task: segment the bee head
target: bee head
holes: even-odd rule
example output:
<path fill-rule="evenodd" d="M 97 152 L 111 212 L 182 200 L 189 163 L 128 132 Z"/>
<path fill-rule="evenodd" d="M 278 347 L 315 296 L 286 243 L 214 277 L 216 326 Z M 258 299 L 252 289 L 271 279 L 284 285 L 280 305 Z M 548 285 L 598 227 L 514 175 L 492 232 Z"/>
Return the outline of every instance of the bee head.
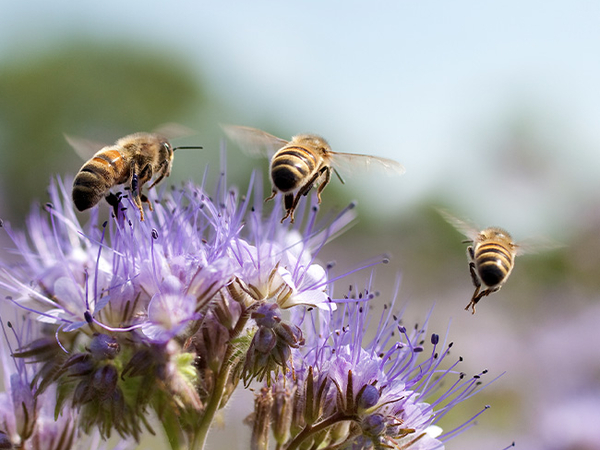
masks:
<path fill-rule="evenodd" d="M 165 139 L 161 139 L 160 144 L 162 147 L 162 153 L 163 151 L 166 156 L 167 161 L 172 161 L 174 154 L 174 150 L 175 150 L 169 142 Z"/>

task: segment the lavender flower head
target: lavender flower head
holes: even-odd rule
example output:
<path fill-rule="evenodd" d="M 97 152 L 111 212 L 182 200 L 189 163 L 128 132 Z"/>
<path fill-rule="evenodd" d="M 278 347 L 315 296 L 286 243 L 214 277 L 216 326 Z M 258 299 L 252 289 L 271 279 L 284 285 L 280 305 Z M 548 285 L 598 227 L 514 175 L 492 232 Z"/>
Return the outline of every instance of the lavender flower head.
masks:
<path fill-rule="evenodd" d="M 52 386 L 42 393 L 37 391 L 36 377 L 41 366 L 34 362 L 26 363 L 23 357 L 12 356 L 8 353 L 15 345 L 20 346 L 25 342 L 37 342 L 36 347 L 42 347 L 46 341 L 42 338 L 38 340 L 34 339 L 38 328 L 31 320 L 16 316 L 14 321 L 21 322 L 18 327 L 11 322 L 0 322 L 5 345 L 0 346 L 0 360 L 2 364 L 5 389 L 0 395 L 0 448 L 5 449 L 20 448 L 30 450 L 62 450 L 77 449 L 104 450 L 106 447 L 97 431 L 90 436 L 83 435 L 74 422 L 76 411 L 68 406 L 56 412 L 56 389 Z M 122 450 L 133 448 L 132 442 L 123 441 L 115 449 Z"/>
<path fill-rule="evenodd" d="M 318 443 L 326 448 L 364 449 L 394 448 L 428 450 L 445 448 L 445 442 L 470 427 L 485 408 L 465 423 L 445 432 L 437 424 L 455 405 L 472 396 L 484 387 L 480 380 L 485 371 L 470 377 L 456 369 L 462 358 L 446 363 L 453 343 L 440 343 L 439 335 L 431 334 L 426 342 L 426 324 L 408 331 L 402 324 L 401 319 L 391 313 L 394 300 L 385 307 L 374 337 L 367 339 L 370 318 L 370 302 L 377 296 L 366 289 L 357 296 L 351 291 L 343 299 L 333 300 L 340 303 L 337 310 L 329 314 L 319 310 L 306 314 L 295 313 L 297 322 L 301 324 L 307 344 L 293 352 L 294 370 L 281 377 L 270 389 L 263 389 L 257 396 L 257 407 L 268 405 L 265 412 L 255 415 L 253 441 L 256 448 L 267 448 L 269 425 L 279 449 L 311 448 Z M 432 347 L 426 351 L 426 343 Z"/>
<path fill-rule="evenodd" d="M 253 182 L 243 196 L 234 188 L 227 188 L 223 174 L 212 196 L 194 183 L 149 197 L 153 208 L 141 223 L 135 206 L 127 196 L 112 195 L 109 220 L 99 219 L 107 210 L 92 208 L 85 225 L 74 211 L 67 182 L 53 181 L 49 189 L 50 202 L 42 207 L 34 207 L 27 222 L 27 232 L 16 231 L 6 223 L 4 229 L 14 243 L 17 261 L 0 263 L 0 287 L 6 293 L 2 308 L 21 318 L 9 359 L 19 376 L 4 375 L 11 380 L 0 424 L 0 443 L 7 448 L 24 444 L 41 425 L 43 414 L 30 414 L 24 424 L 7 410 L 37 411 L 35 405 L 52 404 L 52 416 L 68 443 L 54 448 L 76 448 L 79 435 L 96 433 L 104 440 L 114 433 L 138 441 L 145 432 L 156 433 L 148 417 L 156 416 L 172 448 L 202 449 L 215 416 L 240 384 L 264 383 L 253 418 L 253 448 L 266 448 L 270 423 L 279 449 L 307 448 L 308 443 L 333 448 L 440 448 L 452 432 L 442 435 L 435 423 L 457 403 L 477 391 L 477 379 L 457 375 L 453 367 L 441 369 L 449 346 L 441 349 L 433 336 L 431 355 L 420 362 L 424 327 L 407 332 L 391 314 L 381 320 L 375 340 L 366 344 L 368 293 L 357 303 L 333 297 L 333 269 L 316 260 L 321 248 L 350 224 L 355 217 L 354 204 L 336 215 L 317 220 L 318 209 L 313 202 L 298 212 L 295 226 L 280 224 L 280 204 L 269 213 L 264 211 L 261 185 Z M 454 375 L 459 379 L 445 394 L 438 395 L 439 380 Z M 356 268 L 362 269 L 383 261 L 379 259 Z M 434 391 L 437 400 L 425 403 Z M 401 339 L 393 342 L 393 330 Z"/>

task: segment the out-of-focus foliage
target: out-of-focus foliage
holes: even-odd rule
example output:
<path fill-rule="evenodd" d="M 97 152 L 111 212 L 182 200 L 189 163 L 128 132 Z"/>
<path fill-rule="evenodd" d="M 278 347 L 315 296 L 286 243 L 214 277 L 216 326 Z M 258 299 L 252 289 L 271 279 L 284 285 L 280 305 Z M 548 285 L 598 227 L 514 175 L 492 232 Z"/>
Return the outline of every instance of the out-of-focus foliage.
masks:
<path fill-rule="evenodd" d="M 181 121 L 192 112 L 207 106 L 207 100 L 197 76 L 184 61 L 172 55 L 126 45 L 100 45 L 86 42 L 59 48 L 54 52 L 44 55 L 34 54 L 16 57 L 2 62 L 0 69 L 0 165 L 1 171 L 0 184 L 7 211 L 2 212 L 2 218 L 21 216 L 28 209 L 31 198 L 45 199 L 45 189 L 52 174 L 75 173 L 83 163 L 65 141 L 63 132 L 102 142 L 111 143 L 121 136 L 138 131 L 149 131 L 166 122 Z"/>

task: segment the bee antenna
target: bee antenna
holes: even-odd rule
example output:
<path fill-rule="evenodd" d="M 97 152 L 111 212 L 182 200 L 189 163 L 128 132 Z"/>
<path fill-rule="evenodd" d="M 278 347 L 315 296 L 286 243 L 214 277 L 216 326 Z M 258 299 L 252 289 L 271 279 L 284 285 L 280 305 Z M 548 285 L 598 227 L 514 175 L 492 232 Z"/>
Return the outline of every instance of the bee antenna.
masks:
<path fill-rule="evenodd" d="M 203 147 L 199 146 L 181 146 L 173 148 L 173 152 L 174 151 L 178 149 L 203 149 Z"/>

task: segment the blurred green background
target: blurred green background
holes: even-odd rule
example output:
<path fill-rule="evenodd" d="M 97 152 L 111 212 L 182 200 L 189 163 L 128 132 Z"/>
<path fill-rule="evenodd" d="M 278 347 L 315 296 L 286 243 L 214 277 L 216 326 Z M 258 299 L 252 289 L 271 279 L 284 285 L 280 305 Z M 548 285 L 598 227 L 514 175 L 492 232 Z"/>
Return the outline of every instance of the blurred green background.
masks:
<path fill-rule="evenodd" d="M 590 2 L 509 2 L 498 5 L 463 2 L 382 2 L 377 4 L 304 2 L 297 5 L 261 1 L 250 4 L 177 2 L 171 5 L 133 1 L 124 6 L 110 0 L 102 5 L 34 2 L 7 5 L 0 33 L 0 218 L 21 229 L 33 201 L 46 202 L 45 189 L 52 175 L 73 176 L 83 163 L 64 140 L 63 133 L 108 143 L 135 131 L 150 131 L 167 122 L 181 123 L 197 133 L 172 141 L 176 145 L 202 145 L 204 149 L 177 152 L 169 185 L 190 179 L 200 182 L 206 166 L 219 167 L 220 123 L 249 125 L 286 138 L 303 131 L 325 135 L 334 150 L 372 154 L 397 159 L 407 167 L 407 175 L 394 179 L 358 173 L 343 186 L 335 178 L 323 195 L 322 211 L 340 208 L 358 198 L 359 223 L 323 250 L 322 261 L 336 260 L 339 272 L 358 266 L 362 260 L 384 252 L 393 255 L 392 263 L 376 268 L 376 285 L 385 297 L 391 295 L 399 273 L 402 277 L 399 305 L 406 305 L 406 322 L 421 321 L 433 307 L 430 330 L 444 335 L 447 328 L 469 374 L 488 368 L 491 378 L 505 371 L 505 375 L 446 419 L 444 425 L 452 428 L 487 404 L 493 405 L 474 428 L 449 443 L 448 449 L 501 449 L 516 439 L 518 448 L 576 450 L 600 448 L 596 424 L 600 417 L 600 346 L 598 289 L 600 285 L 600 131 L 600 57 L 600 5 Z M 432 207 L 439 205 L 485 226 L 498 225 L 509 229 L 517 240 L 544 235 L 564 245 L 559 250 L 521 257 L 506 287 L 480 303 L 476 316 L 463 311 L 473 291 L 461 236 L 440 218 Z M 214 442 L 244 449 L 248 431 L 227 433 L 229 425 L 237 428 L 251 407 L 251 395 L 242 392 L 236 400 L 247 407 L 225 411 L 225 431 L 215 430 Z M 267 161 L 250 159 L 229 143 L 228 174 L 231 182 L 245 188 L 252 168 L 260 170 L 266 181 Z M 366 274 L 357 274 L 342 283 L 363 285 Z M 5 234 L 0 235 L 2 250 L 8 245 Z"/>

